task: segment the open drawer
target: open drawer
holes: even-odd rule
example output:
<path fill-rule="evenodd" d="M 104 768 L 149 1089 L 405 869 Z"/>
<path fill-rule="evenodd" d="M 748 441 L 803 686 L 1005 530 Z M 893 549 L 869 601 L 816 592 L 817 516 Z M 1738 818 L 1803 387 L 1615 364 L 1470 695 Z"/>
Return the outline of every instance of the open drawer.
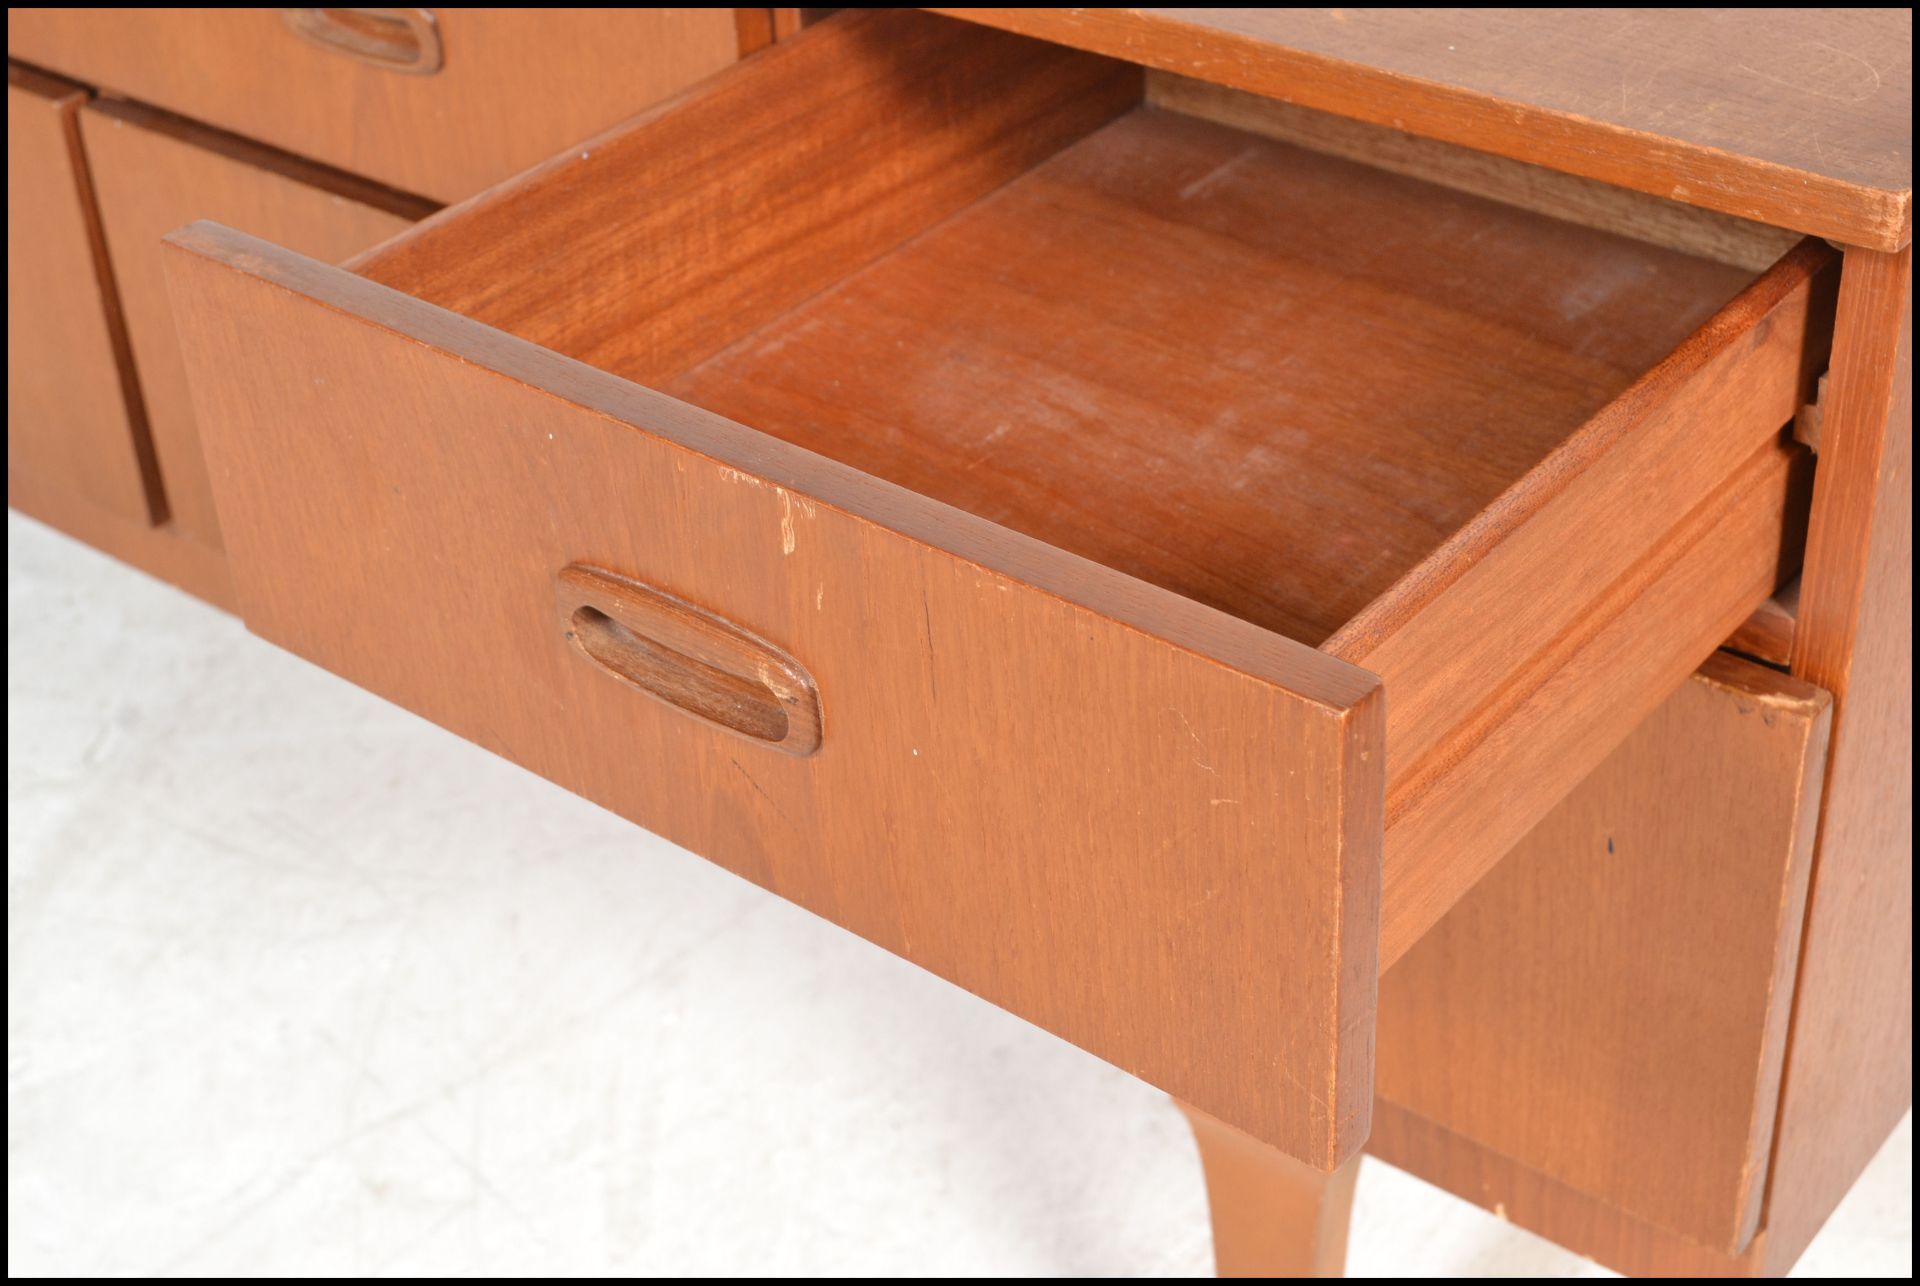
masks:
<path fill-rule="evenodd" d="M 1823 353 L 1825 246 L 1802 246 L 1762 276 L 1404 179 L 1144 105 L 1138 68 L 909 10 L 848 12 L 370 253 L 349 273 L 204 223 L 174 234 L 171 283 L 241 605 L 252 629 L 770 888 L 1315 1165 L 1336 1165 L 1368 1134 L 1376 977 L 1763 600 L 1797 556 L 1798 455 L 1781 435 Z"/>

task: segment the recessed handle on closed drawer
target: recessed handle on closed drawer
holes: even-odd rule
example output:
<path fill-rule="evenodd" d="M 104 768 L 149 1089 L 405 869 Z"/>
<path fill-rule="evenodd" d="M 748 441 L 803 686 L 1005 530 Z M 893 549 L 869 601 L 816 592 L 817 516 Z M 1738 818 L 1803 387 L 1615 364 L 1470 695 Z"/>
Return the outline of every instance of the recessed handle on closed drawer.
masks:
<path fill-rule="evenodd" d="M 329 9 L 281 8 L 283 23 L 299 37 L 326 49 L 383 69 L 410 74 L 431 74 L 440 69 L 444 57 L 434 11 L 416 8 L 363 8 Z"/>
<path fill-rule="evenodd" d="M 793 658 L 728 621 L 669 594 L 613 572 L 582 564 L 571 564 L 556 575 L 556 596 L 562 633 L 582 656 L 620 681 L 672 707 L 735 734 L 789 754 L 804 757 L 819 749 L 822 733 L 819 693 L 809 673 Z"/>

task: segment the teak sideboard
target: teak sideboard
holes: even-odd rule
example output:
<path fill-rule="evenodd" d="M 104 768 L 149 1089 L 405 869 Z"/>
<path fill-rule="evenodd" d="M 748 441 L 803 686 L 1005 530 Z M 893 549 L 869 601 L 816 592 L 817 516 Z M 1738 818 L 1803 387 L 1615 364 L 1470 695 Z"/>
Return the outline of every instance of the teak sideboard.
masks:
<path fill-rule="evenodd" d="M 1629 1274 L 1763 1274 L 1788 1269 L 1911 1102 L 1911 12 L 1906 10 L 38 10 L 9 11 L 9 503 L 242 616 L 249 628 L 996 1003 L 1172 1094 L 1200 1140 L 1222 1274 L 1338 1274 L 1363 1150 Z"/>

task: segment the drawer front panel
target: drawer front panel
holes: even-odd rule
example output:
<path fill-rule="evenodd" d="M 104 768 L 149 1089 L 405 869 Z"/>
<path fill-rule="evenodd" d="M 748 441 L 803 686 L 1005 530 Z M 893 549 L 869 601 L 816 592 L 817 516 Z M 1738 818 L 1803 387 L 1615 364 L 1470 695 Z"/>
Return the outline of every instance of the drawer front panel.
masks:
<path fill-rule="evenodd" d="M 363 280 L 205 225 L 175 235 L 169 274 L 244 616 L 255 631 L 724 865 L 1308 1161 L 1330 1167 L 1358 1148 L 1368 1128 L 1383 753 L 1377 684 L 1344 663 Z M 817 749 L 754 702 L 816 688 Z M 629 613 L 560 577 L 575 565 L 642 586 Z M 587 640 L 568 624 L 583 604 L 602 612 Z M 753 654 L 793 662 L 786 676 L 753 673 Z M 674 674 L 694 677 L 674 694 L 647 687 Z"/>
<path fill-rule="evenodd" d="M 124 350 L 103 255 L 75 118 L 87 95 L 78 87 L 10 67 L 8 89 L 8 464 L 10 485 L 74 497 L 120 521 L 146 526 L 164 515 L 135 389 L 123 364 Z"/>
<path fill-rule="evenodd" d="M 1733 1255 L 1744 1249 L 1760 1220 L 1830 721 L 1828 694 L 1772 670 L 1720 653 L 1670 698 L 1382 979 L 1379 1090 L 1382 1099 L 1458 1139 L 1448 1158 L 1483 1149 L 1656 1226 Z M 1389 1151 L 1386 1159 L 1422 1174 L 1432 1170 L 1420 1154 Z"/>
<path fill-rule="evenodd" d="M 101 217 L 172 523 L 183 536 L 218 549 L 219 529 L 166 290 L 161 254 L 161 237 L 197 217 L 213 218 L 327 262 L 342 260 L 401 231 L 432 208 L 420 202 L 401 202 L 364 184 L 338 183 L 244 142 L 128 103 L 90 104 L 81 114 L 82 130 L 99 200 Z"/>
<path fill-rule="evenodd" d="M 732 9 L 460 9 L 360 11 L 39 8 L 8 11 L 9 54 L 122 94 L 436 200 L 461 199 L 563 149 L 738 59 L 742 32 Z M 431 14 L 431 21 L 400 24 L 384 38 L 385 57 L 337 26 L 289 24 L 282 14 Z M 439 64 L 429 73 L 407 48 L 438 40 Z"/>

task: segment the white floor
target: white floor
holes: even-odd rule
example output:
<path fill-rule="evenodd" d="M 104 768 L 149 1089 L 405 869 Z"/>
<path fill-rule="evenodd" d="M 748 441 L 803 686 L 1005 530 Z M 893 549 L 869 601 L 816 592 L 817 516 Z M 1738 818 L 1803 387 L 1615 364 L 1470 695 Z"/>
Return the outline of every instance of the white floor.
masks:
<path fill-rule="evenodd" d="M 1000 1011 L 244 633 L 235 621 L 14 514 L 8 518 L 8 1216 L 9 1274 L 852 1274 L 1191 1275 L 1211 1271 L 1200 1171 L 1190 1136 L 1164 1096 Z M 1375 1162 L 1361 1178 L 1350 1267 L 1355 1275 L 1606 1276 L 1592 1265 Z M 1804 1275 L 1911 1275 L 1911 1123 L 1903 1125 L 1800 1265 Z"/>

